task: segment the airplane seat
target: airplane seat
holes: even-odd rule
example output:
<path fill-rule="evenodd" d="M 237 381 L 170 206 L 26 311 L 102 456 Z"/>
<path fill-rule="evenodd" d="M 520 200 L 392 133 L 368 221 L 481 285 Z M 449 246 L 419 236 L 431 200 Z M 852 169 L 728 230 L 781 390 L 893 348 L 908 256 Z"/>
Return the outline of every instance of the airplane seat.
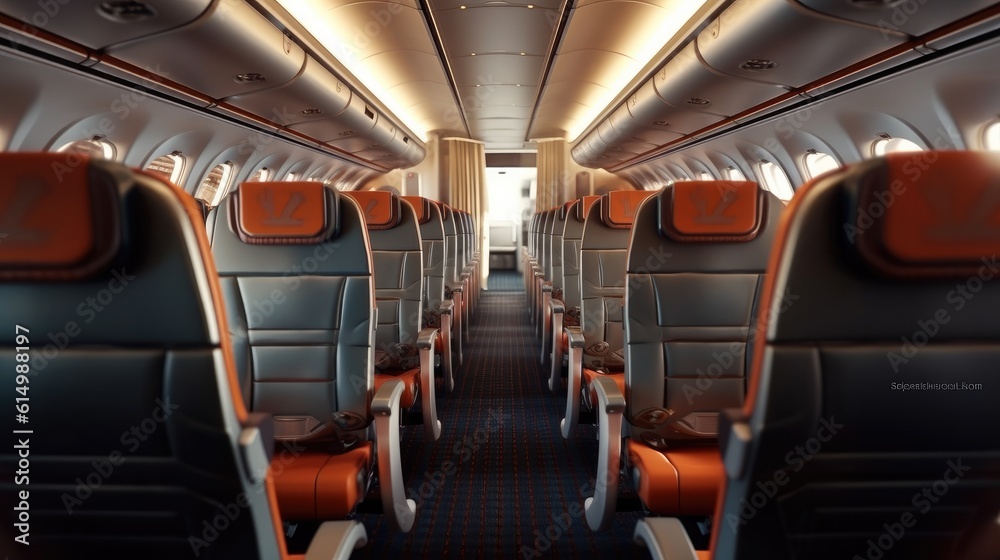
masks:
<path fill-rule="evenodd" d="M 401 406 L 408 410 L 414 407 L 420 397 L 425 433 L 429 441 L 436 440 L 440 434 L 441 424 L 437 418 L 434 374 L 435 340 L 440 331 L 437 327 L 423 328 L 424 307 L 423 303 L 424 275 L 420 225 L 412 206 L 389 191 L 349 191 L 345 195 L 355 200 L 364 212 L 371 245 L 378 319 L 376 333 L 375 364 L 375 388 L 392 379 L 404 380 L 405 386 Z"/>
<path fill-rule="evenodd" d="M 561 302 L 563 295 L 563 253 L 562 238 L 568 209 L 576 201 L 568 201 L 553 212 L 550 228 L 549 241 L 549 282 L 543 286 L 541 308 L 541 312 L 543 316 L 542 327 L 542 341 L 540 359 L 540 364 L 544 366 L 546 358 L 551 356 L 553 343 L 558 341 L 553 336 L 553 314 L 551 309 L 553 301 Z"/>
<path fill-rule="evenodd" d="M 712 548 L 715 559 L 773 558 L 778 560 L 851 558 L 977 560 L 996 559 L 1000 494 L 1000 410 L 1000 386 L 995 382 L 1000 355 L 1000 283 L 996 282 L 1000 249 L 1000 159 L 988 152 L 921 152 L 892 154 L 823 175 L 798 190 L 780 225 L 764 284 L 758 330 L 767 336 L 754 352 L 746 402 L 743 409 L 724 411 L 719 429 L 725 477 L 715 515 Z M 675 520 L 664 519 L 661 526 L 637 525 L 636 539 L 656 543 Z"/>
<path fill-rule="evenodd" d="M 147 558 L 303 558 L 288 555 L 275 497 L 275 483 L 269 463 L 273 450 L 273 422 L 268 415 L 248 413 L 233 357 L 224 301 L 198 208 L 186 193 L 152 174 L 131 170 L 115 162 L 81 157 L 70 167 L 61 153 L 0 153 L 0 206 L 11 212 L 0 245 L 0 317 L 12 332 L 0 342 L 0 362 L 11 374 L 1 391 L 9 401 L 24 397 L 23 422 L 15 425 L 14 443 L 0 451 L 0 494 L 24 525 L 26 546 L 11 542 L 23 532 L 14 524 L 7 526 L 4 549 L 26 559 L 74 557 Z M 353 520 L 322 524 L 308 554 L 330 558 L 366 541 L 364 527 Z"/>
<path fill-rule="evenodd" d="M 645 510 L 655 515 L 711 516 L 723 473 L 718 450 L 718 417 L 720 409 L 742 406 L 749 361 L 757 335 L 753 328 L 764 274 L 784 204 L 777 197 L 749 181 L 683 181 L 664 188 L 638 210 L 628 251 L 624 314 L 625 390 L 604 385 L 613 391 L 597 400 L 626 400 L 625 472 L 629 473 Z M 608 484 L 612 496 L 597 491 L 587 518 L 593 528 L 606 528 L 613 513 L 615 484 Z M 599 472 L 618 463 L 620 439 L 601 443 L 612 448 L 607 458 L 614 464 L 599 464 Z M 607 421 L 621 425 L 620 416 Z M 617 480 L 617 468 L 608 475 Z M 608 512 L 599 509 L 610 504 Z"/>
<path fill-rule="evenodd" d="M 278 501 L 283 517 L 294 520 L 340 519 L 349 516 L 365 498 L 371 481 L 377 472 L 382 502 L 391 526 L 406 531 L 412 523 L 412 513 L 404 497 L 399 467 L 399 406 L 408 388 L 401 382 L 375 387 L 373 371 L 375 330 L 377 317 L 369 239 L 363 213 L 352 199 L 319 182 L 245 182 L 210 214 L 207 227 L 225 300 L 241 389 L 251 409 L 274 415 L 275 438 L 293 450 L 292 458 L 275 465 Z"/>
<path fill-rule="evenodd" d="M 594 410 L 593 383 L 599 376 L 614 380 L 624 394 L 624 346 L 622 318 L 625 289 L 626 257 L 632 223 L 639 205 L 656 191 L 632 190 L 619 190 L 605 194 L 590 208 L 585 221 L 581 242 L 579 283 L 581 300 L 580 329 L 570 329 L 568 334 L 570 345 L 566 415 L 561 422 L 561 432 L 566 439 L 572 437 L 578 422 L 581 400 L 588 410 Z"/>
<path fill-rule="evenodd" d="M 562 256 L 563 290 L 561 303 L 554 304 L 552 308 L 552 324 L 553 352 L 550 372 L 549 387 L 551 391 L 556 391 L 563 375 L 563 356 L 569 353 L 569 339 L 567 327 L 580 327 L 580 311 L 581 303 L 579 274 L 580 264 L 580 243 L 582 239 L 584 223 L 591 206 L 600 199 L 601 195 L 588 195 L 578 199 L 567 209 L 562 238 Z"/>
<path fill-rule="evenodd" d="M 470 341 L 471 319 L 475 302 L 473 294 L 475 290 L 475 275 L 470 260 L 470 240 L 468 232 L 468 224 L 463 211 L 456 208 L 452 208 L 454 222 L 456 230 L 457 253 L 456 268 L 464 285 L 462 313 L 463 333 L 463 343 L 467 345 Z"/>
<path fill-rule="evenodd" d="M 410 203 L 415 210 L 420 228 L 424 261 L 424 314 L 423 327 L 439 328 L 440 332 L 436 340 L 435 350 L 442 354 L 442 367 L 447 391 L 451 392 L 454 387 L 451 350 L 451 332 L 453 301 L 444 299 L 445 247 L 445 239 L 443 223 L 440 208 L 429 199 L 417 196 L 403 196 L 402 199 Z"/>
<path fill-rule="evenodd" d="M 464 321 L 465 293 L 468 277 L 462 273 L 460 261 L 459 235 L 455 210 L 443 203 L 436 202 L 441 212 L 445 235 L 445 299 L 454 301 L 452 332 L 453 336 L 452 345 L 460 367 L 463 362 L 463 331 L 466 327 Z"/>
<path fill-rule="evenodd" d="M 545 331 L 545 314 L 542 306 L 544 301 L 544 294 L 546 290 L 550 290 L 551 282 L 551 226 L 556 209 L 550 208 L 543 213 L 537 234 L 537 248 L 538 256 L 534 275 L 533 292 L 533 298 L 534 314 L 536 318 L 536 334 L 539 340 L 543 340 Z"/>

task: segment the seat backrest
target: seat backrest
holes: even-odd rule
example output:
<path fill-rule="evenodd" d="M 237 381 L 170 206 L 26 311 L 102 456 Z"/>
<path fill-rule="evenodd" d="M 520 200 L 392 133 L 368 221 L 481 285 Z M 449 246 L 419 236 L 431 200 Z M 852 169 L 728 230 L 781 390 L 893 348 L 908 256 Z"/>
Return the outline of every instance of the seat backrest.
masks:
<path fill-rule="evenodd" d="M 0 339 L 0 362 L 6 375 L 2 392 L 8 402 L 25 397 L 24 422 L 13 427 L 34 432 L 13 435 L 13 444 L 0 449 L 0 497 L 26 525 L 7 525 L 4 548 L 25 559 L 122 557 L 141 558 L 280 558 L 285 550 L 266 460 L 256 466 L 244 461 L 241 445 L 249 420 L 234 369 L 220 291 L 199 210 L 189 195 L 158 177 L 111 162 L 75 155 L 71 165 L 65 154 L 0 153 L 0 218 L 4 235 L 0 243 L 0 319 L 11 331 Z M 227 519 L 228 529 L 206 535 L 203 523 L 212 524 L 222 507 L 243 513 Z M 29 547 L 11 542 L 22 535 Z M 18 463 L 30 454 L 30 469 Z"/>
<path fill-rule="evenodd" d="M 581 306 L 580 283 L 580 255 L 582 243 L 584 224 L 591 207 L 602 197 L 598 195 L 588 195 L 577 200 L 567 212 L 567 217 L 564 224 L 562 257 L 563 275 L 563 300 L 568 313 L 572 310 Z"/>
<path fill-rule="evenodd" d="M 441 212 L 445 235 L 445 275 L 446 297 L 448 292 L 447 288 L 461 285 L 461 279 L 462 267 L 460 261 L 460 253 L 458 229 L 455 212 L 451 207 L 442 203 L 437 203 Z"/>
<path fill-rule="evenodd" d="M 605 194 L 591 207 L 586 219 L 581 244 L 580 278 L 581 312 L 580 323 L 585 340 L 583 355 L 583 366 L 595 370 L 622 371 L 624 367 L 624 345 L 622 319 L 623 302 L 625 287 L 626 256 L 632 222 L 639 204 L 656 191 L 630 190 L 619 190 Z"/>
<path fill-rule="evenodd" d="M 355 200 L 364 211 L 371 244 L 378 320 L 376 335 L 375 366 L 380 371 L 407 369 L 420 366 L 416 345 L 417 337 L 423 324 L 423 262 L 420 226 L 412 206 L 393 193 L 386 191 L 352 191 L 345 194 Z"/>
<path fill-rule="evenodd" d="M 628 255 L 625 320 L 627 417 L 633 427 L 632 436 L 663 449 L 665 441 L 714 438 L 718 435 L 718 413 L 720 409 L 743 406 L 745 382 L 756 334 L 753 329 L 764 274 L 784 203 L 752 182 L 716 181 L 684 181 L 668 186 L 643 204 L 634 222 Z"/>
<path fill-rule="evenodd" d="M 558 208 L 553 216 L 551 229 L 550 246 L 551 255 L 550 257 L 552 274 L 551 279 L 553 291 L 553 296 L 561 300 L 564 290 L 563 285 L 564 281 L 563 272 L 563 245 L 562 240 L 565 223 L 568 216 L 568 211 L 575 201 L 568 201 L 562 206 Z"/>
<path fill-rule="evenodd" d="M 975 559 L 996 557 L 997 543 L 974 554 L 964 548 L 991 534 L 995 540 L 1000 488 L 1000 385 L 997 381 L 1000 361 L 1000 281 L 1000 161 L 995 154 L 971 152 L 895 153 L 823 175 L 797 192 L 779 229 L 763 292 L 760 330 L 767 338 L 755 351 L 741 436 L 725 441 L 726 483 L 714 544 L 717 557 L 790 559 L 893 558 Z"/>
<path fill-rule="evenodd" d="M 427 198 L 415 196 L 402 196 L 403 200 L 410 203 L 416 213 L 417 220 L 420 226 L 420 234 L 422 242 L 424 277 L 424 292 L 423 296 L 425 312 L 425 316 L 435 316 L 444 298 L 445 250 L 445 237 L 443 223 L 439 207 Z M 438 326 L 437 320 L 428 320 L 425 326 Z"/>
<path fill-rule="evenodd" d="M 458 267 L 459 271 L 463 271 L 466 267 L 470 259 L 469 248 L 469 239 L 466 222 L 462 211 L 458 209 L 452 208 L 456 232 L 458 262 Z"/>
<path fill-rule="evenodd" d="M 539 244 L 540 264 L 545 275 L 545 280 L 551 280 L 552 276 L 552 267 L 551 256 L 552 252 L 551 239 L 552 224 L 554 216 L 555 210 L 550 208 L 544 212 L 542 221 L 539 232 Z"/>
<path fill-rule="evenodd" d="M 243 392 L 252 409 L 274 415 L 277 439 L 318 441 L 366 439 L 364 433 L 339 434 L 341 425 L 367 425 L 373 388 L 371 323 L 374 306 L 371 257 L 363 215 L 357 204 L 334 189 L 317 182 L 247 182 L 209 215 L 208 230 L 226 303 Z"/>

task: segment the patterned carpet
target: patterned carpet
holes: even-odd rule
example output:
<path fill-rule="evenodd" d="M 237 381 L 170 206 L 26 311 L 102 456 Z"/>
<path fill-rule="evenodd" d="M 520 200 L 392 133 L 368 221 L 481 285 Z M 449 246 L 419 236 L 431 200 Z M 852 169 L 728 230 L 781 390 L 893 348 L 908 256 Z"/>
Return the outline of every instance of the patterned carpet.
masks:
<path fill-rule="evenodd" d="M 488 280 L 488 291 L 494 291 L 523 292 L 524 289 L 523 278 L 521 274 L 515 270 L 491 270 Z"/>
<path fill-rule="evenodd" d="M 596 469 L 597 444 L 593 427 L 582 426 L 573 442 L 568 442 L 559 435 L 558 422 L 565 408 L 565 393 L 551 394 L 545 384 L 546 376 L 538 364 L 539 349 L 526 314 L 524 293 L 494 288 L 494 282 L 521 287 L 521 276 L 507 271 L 491 275 L 489 291 L 484 292 L 463 367 L 456 372 L 456 389 L 451 395 L 438 391 L 439 416 L 443 424 L 442 437 L 432 445 L 425 445 L 421 427 L 405 427 L 403 435 L 404 477 L 410 498 L 417 502 L 417 521 L 408 534 L 392 533 L 379 515 L 360 515 L 368 531 L 369 545 L 355 552 L 354 558 L 575 558 L 644 557 L 647 553 L 630 540 L 638 514 L 619 514 L 614 529 L 603 534 L 589 531 L 582 516 L 584 499 L 592 494 L 591 481 Z"/>

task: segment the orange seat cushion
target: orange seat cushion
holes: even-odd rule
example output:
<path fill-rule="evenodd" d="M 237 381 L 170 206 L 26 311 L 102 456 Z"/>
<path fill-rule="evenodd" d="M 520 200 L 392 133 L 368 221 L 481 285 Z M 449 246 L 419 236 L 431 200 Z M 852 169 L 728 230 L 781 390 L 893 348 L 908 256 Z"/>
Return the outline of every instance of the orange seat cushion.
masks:
<path fill-rule="evenodd" d="M 271 469 L 282 519 L 291 520 L 333 520 L 342 519 L 349 515 L 363 499 L 367 490 L 366 486 L 373 459 L 373 443 L 365 442 L 356 448 L 344 453 L 336 454 L 308 451 L 294 457 L 287 457 L 287 453 L 277 452 L 271 464 Z"/>
<path fill-rule="evenodd" d="M 720 451 L 716 445 L 671 448 L 662 452 L 630 438 L 626 445 L 629 461 L 640 472 L 639 496 L 646 507 L 655 515 L 712 515 L 715 509 L 717 495 L 723 481 L 724 474 Z"/>
<path fill-rule="evenodd" d="M 598 403 L 596 390 L 593 385 L 593 381 L 599 376 L 601 376 L 612 379 L 615 383 L 623 396 L 625 395 L 625 380 L 623 372 L 603 374 L 584 367 L 582 373 L 584 386 L 588 388 L 590 397 L 590 403 L 594 406 Z"/>
<path fill-rule="evenodd" d="M 409 409 L 413 407 L 416 401 L 419 389 L 419 380 L 420 368 L 414 368 L 406 371 L 377 373 L 375 375 L 375 391 L 377 392 L 383 384 L 392 379 L 400 379 L 404 384 L 404 391 L 402 395 L 400 405 L 402 409 Z"/>

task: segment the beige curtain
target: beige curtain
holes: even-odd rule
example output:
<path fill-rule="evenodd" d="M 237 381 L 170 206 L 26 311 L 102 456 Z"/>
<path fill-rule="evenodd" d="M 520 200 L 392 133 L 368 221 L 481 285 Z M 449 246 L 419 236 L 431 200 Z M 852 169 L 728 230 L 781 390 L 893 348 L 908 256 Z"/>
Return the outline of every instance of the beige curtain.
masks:
<path fill-rule="evenodd" d="M 474 218 L 478 243 L 481 254 L 482 283 L 485 287 L 488 274 L 489 252 L 487 234 L 488 228 L 485 222 L 488 198 L 486 194 L 485 175 L 486 166 L 485 147 L 481 142 L 458 138 L 443 138 L 440 143 L 440 200 L 453 207 L 469 212 Z"/>
<path fill-rule="evenodd" d="M 543 139 L 537 141 L 537 166 L 536 211 L 543 211 L 567 201 L 567 190 L 569 182 L 568 161 L 568 151 L 566 141 L 562 139 Z"/>

